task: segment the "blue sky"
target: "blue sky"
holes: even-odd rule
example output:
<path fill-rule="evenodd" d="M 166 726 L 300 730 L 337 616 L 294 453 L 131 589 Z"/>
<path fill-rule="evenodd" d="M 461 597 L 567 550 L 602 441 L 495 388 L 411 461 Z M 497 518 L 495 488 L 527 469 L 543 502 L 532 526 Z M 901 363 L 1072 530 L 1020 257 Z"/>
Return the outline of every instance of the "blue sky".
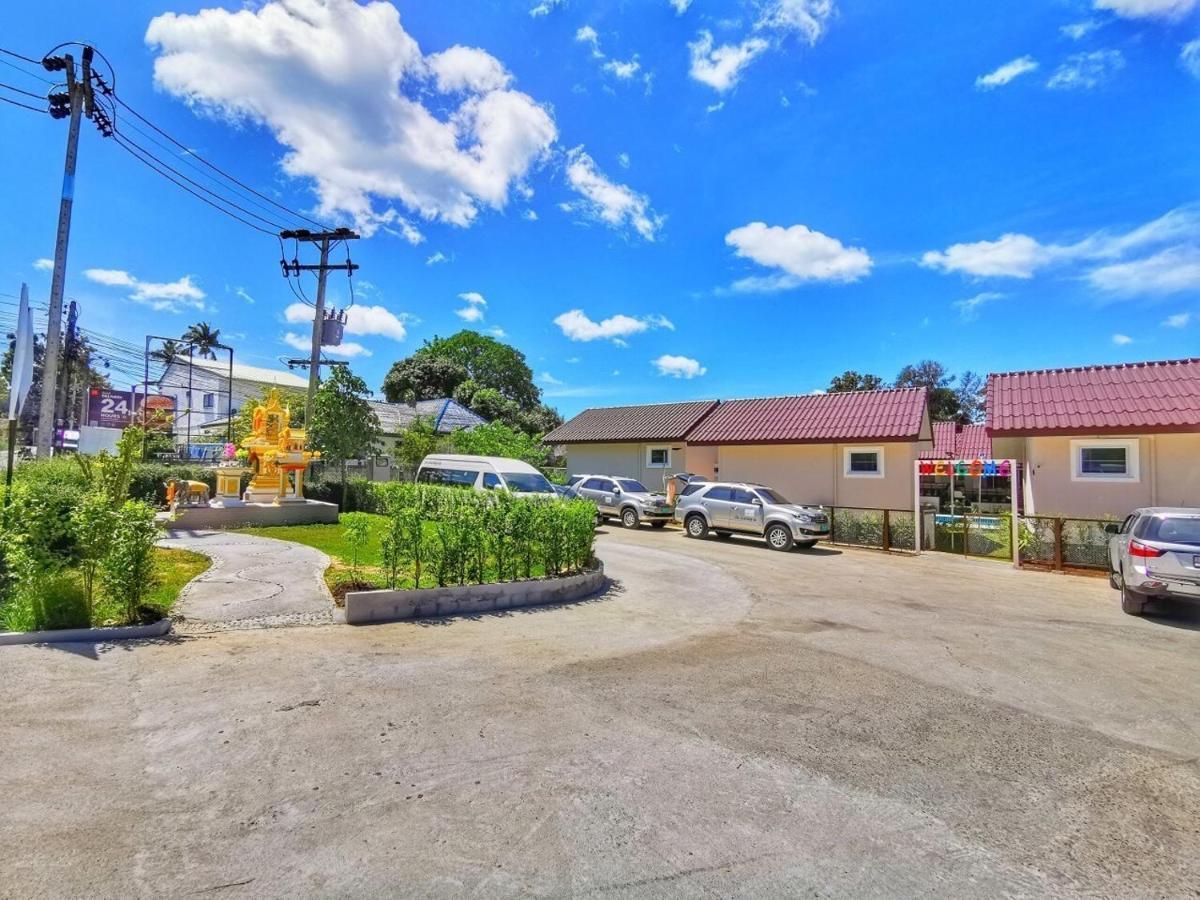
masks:
<path fill-rule="evenodd" d="M 120 97 L 188 147 L 291 208 L 363 230 L 349 344 L 353 368 L 377 388 L 389 365 L 431 337 L 469 326 L 497 330 L 526 354 L 549 401 L 567 415 L 589 405 L 811 392 L 848 367 L 892 377 L 903 364 L 928 357 L 978 372 L 1198 355 L 1200 331 L 1200 6 L 1199 0 L 1052 0 L 990 4 L 864 0 L 416 3 L 356 5 L 348 1 L 228 4 L 128 0 L 118 5 L 51 3 L 7 10 L 2 46 L 37 58 L 64 37 L 91 40 L 114 64 Z M 299 353 L 287 339 L 308 330 L 278 267 L 278 242 L 213 211 L 156 175 L 84 124 L 67 286 L 87 328 L 139 344 L 146 333 L 174 334 L 200 318 L 222 329 L 242 361 L 262 366 Z M 50 276 L 36 261 L 52 256 L 66 124 L 2 103 L 5 241 L 0 246 L 0 325 L 8 326 L 21 280 L 44 301 Z M 48 87 L 7 56 L 0 82 L 37 92 Z M 332 275 L 331 299 L 349 302 L 344 277 Z M 130 127 L 126 135 L 171 159 Z M 195 176 L 181 153 L 172 163 Z"/>

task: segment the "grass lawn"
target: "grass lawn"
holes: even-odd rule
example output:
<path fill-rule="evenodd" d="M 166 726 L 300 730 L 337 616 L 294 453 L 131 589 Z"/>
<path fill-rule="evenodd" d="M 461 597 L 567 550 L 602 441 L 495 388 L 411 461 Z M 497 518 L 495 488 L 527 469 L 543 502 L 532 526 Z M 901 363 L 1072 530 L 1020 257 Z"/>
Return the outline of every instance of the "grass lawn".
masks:
<path fill-rule="evenodd" d="M 97 584 L 90 621 L 87 609 L 82 576 L 78 570 L 68 569 L 47 582 L 47 595 L 38 611 L 14 598 L 0 608 L 0 630 L 22 631 L 129 624 L 123 599 L 106 597 L 101 586 Z M 182 589 L 188 582 L 208 569 L 211 563 L 208 557 L 188 550 L 155 547 L 154 552 L 154 581 L 143 603 L 145 620 L 160 618 L 170 612 Z"/>
<path fill-rule="evenodd" d="M 350 549 L 345 539 L 345 526 L 331 524 L 255 527 L 237 529 L 242 533 L 250 534 L 308 545 L 320 550 L 330 556 L 332 562 L 324 574 L 325 582 L 334 596 L 340 603 L 347 589 L 388 588 L 386 577 L 382 568 L 381 539 L 388 522 L 387 516 L 366 513 L 370 536 L 366 547 L 360 552 L 358 578 L 352 575 Z M 401 572 L 397 587 L 403 589 L 414 588 L 412 571 L 407 569 Z M 428 564 L 421 578 L 421 587 L 433 586 L 433 566 Z M 436 542 L 436 524 L 427 521 L 424 526 L 426 537 Z M 540 562 L 533 565 L 531 577 L 541 577 L 546 573 Z M 500 580 L 490 571 L 484 581 L 491 582 Z"/>

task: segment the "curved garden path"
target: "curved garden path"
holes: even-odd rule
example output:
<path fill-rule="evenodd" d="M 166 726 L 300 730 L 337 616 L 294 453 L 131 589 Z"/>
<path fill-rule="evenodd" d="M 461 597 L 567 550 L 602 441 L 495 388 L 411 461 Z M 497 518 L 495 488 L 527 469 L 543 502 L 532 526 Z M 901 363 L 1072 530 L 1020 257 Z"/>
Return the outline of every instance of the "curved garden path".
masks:
<path fill-rule="evenodd" d="M 159 546 L 187 549 L 212 558 L 212 566 L 183 589 L 173 611 L 177 630 L 196 631 L 298 624 L 325 624 L 332 621 L 333 602 L 323 580 L 323 574 L 331 560 L 323 553 L 305 545 L 233 532 L 175 530 Z"/>

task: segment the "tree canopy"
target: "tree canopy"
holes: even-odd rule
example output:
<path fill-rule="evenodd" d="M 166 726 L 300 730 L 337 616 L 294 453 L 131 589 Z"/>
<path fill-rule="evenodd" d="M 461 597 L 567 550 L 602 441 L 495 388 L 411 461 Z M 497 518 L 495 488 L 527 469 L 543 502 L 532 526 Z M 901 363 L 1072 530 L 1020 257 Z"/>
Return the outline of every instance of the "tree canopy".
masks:
<path fill-rule="evenodd" d="M 321 451 L 323 459 L 340 466 L 343 491 L 345 487 L 347 460 L 364 457 L 374 452 L 381 438 L 381 429 L 376 415 L 367 398 L 371 393 L 362 379 L 351 372 L 348 367 L 337 366 L 317 390 L 312 405 L 311 419 L 307 430 L 311 446 Z"/>
<path fill-rule="evenodd" d="M 965 424 L 981 420 L 983 415 L 984 399 L 984 379 L 969 369 L 957 376 L 950 373 L 944 365 L 934 360 L 923 360 L 917 363 L 904 366 L 890 385 L 877 375 L 859 373 L 851 369 L 831 379 L 828 393 L 891 388 L 927 388 L 931 418 L 936 421 L 955 421 Z"/>
<path fill-rule="evenodd" d="M 410 356 L 393 364 L 383 382 L 383 393 L 389 402 L 405 402 L 450 397 L 491 421 L 497 421 L 530 434 L 541 434 L 557 426 L 562 420 L 556 411 L 541 402 L 541 391 L 533 382 L 533 374 L 520 351 L 492 337 L 470 330 L 463 330 L 447 338 L 435 337 Z"/>

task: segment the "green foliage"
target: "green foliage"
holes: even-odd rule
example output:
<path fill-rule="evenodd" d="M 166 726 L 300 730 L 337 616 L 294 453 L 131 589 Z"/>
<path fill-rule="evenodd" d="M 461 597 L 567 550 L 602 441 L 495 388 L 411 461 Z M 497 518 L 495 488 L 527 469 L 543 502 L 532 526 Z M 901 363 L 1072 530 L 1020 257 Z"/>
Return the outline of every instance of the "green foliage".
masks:
<path fill-rule="evenodd" d="M 199 322 L 188 327 L 182 335 L 182 341 L 192 343 L 194 354 L 203 359 L 216 359 L 215 349 L 220 340 L 220 329 L 214 329 L 206 322 Z"/>
<path fill-rule="evenodd" d="M 501 491 L 484 493 L 424 484 L 393 483 L 377 485 L 378 507 L 389 519 L 382 536 L 384 574 L 389 587 L 401 583 L 403 571 L 411 572 L 411 585 L 422 586 L 427 577 L 438 585 L 480 583 L 532 577 L 537 570 L 547 575 L 559 575 L 582 570 L 592 561 L 595 507 L 584 500 L 566 501 L 520 497 Z"/>
<path fill-rule="evenodd" d="M 367 398 L 371 394 L 365 382 L 346 367 L 334 367 L 331 376 L 317 389 L 312 408 L 312 420 L 307 431 L 311 446 L 321 452 L 324 460 L 340 466 L 343 489 L 346 484 L 346 461 L 371 455 L 380 441 L 381 432 L 379 421 Z"/>
<path fill-rule="evenodd" d="M 0 608 L 0 626 L 3 630 L 18 631 L 87 627 L 90 621 L 86 596 L 77 576 L 59 563 L 46 563 L 25 552 L 22 545 L 18 544 L 9 550 L 9 558 L 15 577 L 11 595 Z"/>
<path fill-rule="evenodd" d="M 861 374 L 854 370 L 847 370 L 843 373 L 831 379 L 827 392 L 832 393 L 848 392 L 864 390 L 876 390 L 886 387 L 882 378 L 873 374 Z"/>
<path fill-rule="evenodd" d="M 126 502 L 115 512 L 111 545 L 101 567 L 101 576 L 105 590 L 111 598 L 119 598 L 124 605 L 126 621 L 135 622 L 141 619 L 143 602 L 148 596 L 152 583 L 154 566 L 153 561 L 154 545 L 160 534 L 154 519 L 154 509 L 147 504 L 132 500 Z"/>
<path fill-rule="evenodd" d="M 372 513 L 377 512 L 377 498 L 373 488 L 374 483 L 365 477 L 358 476 L 348 479 L 344 489 L 339 481 L 318 480 L 305 482 L 304 493 L 307 498 L 324 502 L 338 503 L 342 512 L 363 512 Z"/>
<path fill-rule="evenodd" d="M 442 398 L 453 395 L 456 389 L 469 379 L 466 367 L 455 361 L 422 350 L 409 357 L 394 363 L 385 377 L 382 388 L 386 399 L 394 403 L 405 403 Z"/>
<path fill-rule="evenodd" d="M 496 456 L 518 459 L 534 465 L 543 465 L 547 462 L 548 448 L 527 434 L 502 423 L 496 421 L 473 429 L 454 432 L 449 438 L 455 453 Z"/>
<path fill-rule="evenodd" d="M 11 505 L 8 511 L 8 531 L 12 542 L 20 545 L 25 555 L 42 570 L 71 564 L 75 560 L 77 551 L 71 518 L 76 503 L 83 492 L 82 486 L 54 478 L 43 480 L 34 478 L 23 478 L 13 484 Z"/>
<path fill-rule="evenodd" d="M 351 557 L 350 561 L 351 575 L 354 580 L 358 580 L 360 574 L 359 567 L 361 558 L 369 543 L 371 535 L 370 520 L 366 514 L 359 512 L 351 512 L 341 517 L 341 521 L 344 527 L 344 540 L 350 551 Z"/>
<path fill-rule="evenodd" d="M 128 497 L 134 468 L 141 455 L 144 433 L 140 427 L 131 426 L 124 429 L 117 443 L 115 457 L 103 451 L 92 457 L 80 453 L 74 457 L 88 482 L 89 489 L 102 495 L 111 508 L 118 508 Z"/>
<path fill-rule="evenodd" d="M 83 585 L 89 611 L 92 607 L 97 573 L 111 549 L 116 517 L 115 507 L 104 493 L 97 491 L 89 491 L 82 496 L 71 514 L 71 526 L 76 544 L 76 551 L 83 580 Z"/>
<path fill-rule="evenodd" d="M 449 437 L 438 433 L 434 428 L 435 420 L 430 417 L 418 417 L 405 430 L 396 446 L 395 457 L 410 474 L 415 474 L 421 462 L 427 455 L 442 451 L 449 443 Z"/>

